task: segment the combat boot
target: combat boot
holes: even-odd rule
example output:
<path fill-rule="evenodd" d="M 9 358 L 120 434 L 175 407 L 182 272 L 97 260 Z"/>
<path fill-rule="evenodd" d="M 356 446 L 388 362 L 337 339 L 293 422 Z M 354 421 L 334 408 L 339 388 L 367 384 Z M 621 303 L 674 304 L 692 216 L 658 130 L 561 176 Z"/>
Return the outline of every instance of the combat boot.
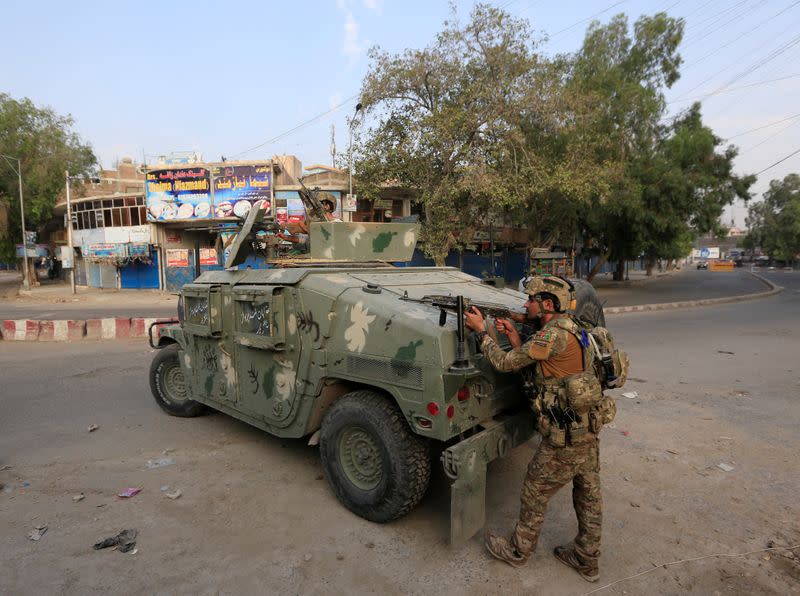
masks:
<path fill-rule="evenodd" d="M 582 578 L 589 582 L 596 582 L 599 578 L 599 569 L 596 561 L 589 563 L 584 563 L 575 551 L 573 547 L 559 546 L 554 549 L 554 555 L 559 561 L 576 570 Z"/>
<path fill-rule="evenodd" d="M 488 551 L 496 558 L 505 562 L 514 567 L 522 567 L 527 561 L 528 557 L 519 554 L 509 540 L 504 537 L 494 533 L 488 532 L 485 539 L 485 544 Z"/>

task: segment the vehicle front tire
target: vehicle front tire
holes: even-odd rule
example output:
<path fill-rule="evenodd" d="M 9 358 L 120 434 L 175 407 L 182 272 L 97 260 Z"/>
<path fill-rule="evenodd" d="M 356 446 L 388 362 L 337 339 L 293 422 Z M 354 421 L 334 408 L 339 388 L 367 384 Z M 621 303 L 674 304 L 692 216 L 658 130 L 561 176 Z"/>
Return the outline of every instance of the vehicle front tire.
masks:
<path fill-rule="evenodd" d="M 376 392 L 363 390 L 350 393 L 339 398 L 328 411 L 322 423 L 320 442 L 320 456 L 326 479 L 341 503 L 358 516 L 374 522 L 384 523 L 404 516 L 418 504 L 427 490 L 431 473 L 431 462 L 428 442 L 411 431 L 404 417 L 395 404 Z"/>
<path fill-rule="evenodd" d="M 172 344 L 157 351 L 150 368 L 150 387 L 156 402 L 164 411 L 171 415 L 181 417 L 194 417 L 203 414 L 206 409 L 204 405 L 188 398 L 188 389 L 179 358 L 180 346 L 176 344 Z"/>

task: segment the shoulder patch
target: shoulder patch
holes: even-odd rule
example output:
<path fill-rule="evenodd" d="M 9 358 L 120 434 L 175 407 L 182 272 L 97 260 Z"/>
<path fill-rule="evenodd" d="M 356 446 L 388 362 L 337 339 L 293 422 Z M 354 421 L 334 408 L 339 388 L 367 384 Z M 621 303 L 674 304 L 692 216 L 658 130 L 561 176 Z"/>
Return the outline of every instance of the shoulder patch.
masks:
<path fill-rule="evenodd" d="M 553 332 L 549 330 L 542 330 L 537 332 L 531 337 L 531 341 L 536 344 L 542 346 L 548 346 L 552 342 L 553 338 Z"/>

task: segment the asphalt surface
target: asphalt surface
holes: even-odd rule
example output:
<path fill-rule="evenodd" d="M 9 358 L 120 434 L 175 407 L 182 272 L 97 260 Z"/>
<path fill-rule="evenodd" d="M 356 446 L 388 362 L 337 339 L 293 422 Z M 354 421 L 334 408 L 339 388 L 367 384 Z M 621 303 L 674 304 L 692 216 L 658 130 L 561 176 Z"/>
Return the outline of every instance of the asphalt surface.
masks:
<path fill-rule="evenodd" d="M 151 290 L 102 290 L 79 287 L 77 295 L 72 295 L 68 284 L 44 282 L 41 287 L 14 297 L 0 295 L 0 319 L 83 319 L 113 317 L 172 317 L 176 315 L 177 296 Z M 609 307 L 664 303 L 750 294 L 767 290 L 765 284 L 742 268 L 731 272 L 686 269 L 650 278 L 635 274 L 629 282 L 614 282 L 604 276 L 597 277 L 593 282 L 605 307 Z M 8 274 L 4 274 L 0 280 L 8 288 L 11 282 Z M 779 280 L 792 273 L 775 272 Z"/>
<path fill-rule="evenodd" d="M 205 593 L 581 594 L 620 579 L 608 594 L 798 594 L 800 563 L 766 547 L 800 544 L 800 467 L 796 455 L 800 449 L 797 351 L 800 334 L 800 274 L 764 273 L 787 290 L 759 301 L 612 317 L 608 324 L 633 361 L 627 387 L 617 392 L 618 418 L 602 434 L 601 467 L 605 503 L 600 583 L 591 586 L 553 559 L 549 551 L 574 537 L 575 525 L 569 489 L 560 490 L 549 506 L 537 552 L 524 569 L 513 569 L 488 557 L 478 537 L 455 552 L 447 546 L 448 485 L 437 464 L 429 494 L 414 512 L 392 524 L 377 525 L 353 516 L 338 503 L 322 477 L 317 450 L 302 440 L 279 440 L 220 413 L 188 420 L 165 416 L 152 400 L 146 375 L 153 352 L 139 341 L 55 343 L 0 342 L 4 389 L 0 393 L 0 544 L 0 593 L 78 594 Z M 509 530 L 518 514 L 520 485 L 534 445 L 525 445 L 490 466 L 487 505 L 489 527 Z M 137 528 L 137 555 L 93 550 L 91 544 L 124 528 Z M 753 555 L 686 562 L 665 568 L 661 564 L 708 555 L 758 551 Z M 132 499 L 117 499 L 117 491 L 131 485 L 144 490 Z M 165 457 L 175 459 L 168 467 L 148 470 L 145 462 Z M 38 543 L 26 536 L 38 524 L 49 528 Z M 163 497 L 162 486 L 183 490 L 180 500 Z"/>
<path fill-rule="evenodd" d="M 746 270 L 740 268 L 733 271 L 717 271 L 686 269 L 650 280 L 639 280 L 632 282 L 613 282 L 598 278 L 594 284 L 605 306 L 611 307 L 653 304 L 737 296 L 766 291 L 769 287 Z"/>

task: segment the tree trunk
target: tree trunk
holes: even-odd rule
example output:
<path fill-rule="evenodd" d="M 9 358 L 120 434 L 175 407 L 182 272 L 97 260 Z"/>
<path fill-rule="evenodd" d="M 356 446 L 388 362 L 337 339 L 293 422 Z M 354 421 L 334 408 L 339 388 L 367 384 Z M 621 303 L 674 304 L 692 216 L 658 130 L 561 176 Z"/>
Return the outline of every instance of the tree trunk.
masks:
<path fill-rule="evenodd" d="M 617 263 L 615 272 L 613 277 L 614 281 L 624 281 L 625 275 L 625 259 L 620 259 Z"/>
<path fill-rule="evenodd" d="M 602 267 L 607 261 L 608 257 L 608 253 L 603 253 L 600 257 L 595 265 L 587 275 L 587 281 L 591 283 L 593 279 Z"/>
<path fill-rule="evenodd" d="M 655 262 L 653 258 L 649 258 L 646 262 L 646 276 L 649 277 L 653 275 L 653 270 L 655 266 Z"/>

